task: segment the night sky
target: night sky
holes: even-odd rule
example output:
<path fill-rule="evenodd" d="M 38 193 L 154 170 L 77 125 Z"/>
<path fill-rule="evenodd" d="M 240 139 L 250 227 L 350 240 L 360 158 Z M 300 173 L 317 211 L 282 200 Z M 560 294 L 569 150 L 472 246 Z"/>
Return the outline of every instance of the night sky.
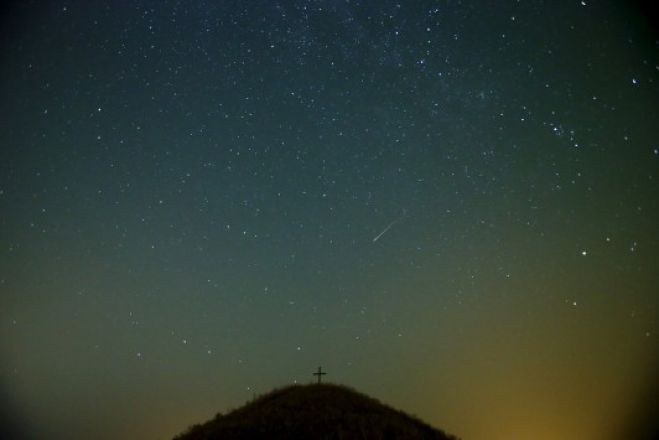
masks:
<path fill-rule="evenodd" d="M 165 439 L 281 385 L 312 382 L 319 364 L 329 373 L 324 379 L 351 386 L 465 439 L 620 440 L 647 408 L 659 359 L 659 45 L 647 11 L 628 2 L 596 0 L 426 1 L 351 0 L 121 1 L 17 1 L 2 7 L 0 69 L 0 410 L 24 438 L 75 439 Z"/>

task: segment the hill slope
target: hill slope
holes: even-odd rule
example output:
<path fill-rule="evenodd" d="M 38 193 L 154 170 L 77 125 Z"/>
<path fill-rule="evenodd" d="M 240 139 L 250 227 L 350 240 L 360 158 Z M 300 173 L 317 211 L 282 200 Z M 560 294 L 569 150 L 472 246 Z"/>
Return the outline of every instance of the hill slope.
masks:
<path fill-rule="evenodd" d="M 194 425 L 185 433 L 178 436 L 175 440 L 234 440 L 285 439 L 290 440 L 305 439 L 332 440 L 347 439 L 382 440 L 418 439 L 455 440 L 455 438 L 435 429 L 415 418 L 382 404 L 376 400 L 345 387 L 327 384 L 319 385 L 291 386 L 273 391 L 225 415 L 218 414 L 215 418 L 201 425 Z"/>

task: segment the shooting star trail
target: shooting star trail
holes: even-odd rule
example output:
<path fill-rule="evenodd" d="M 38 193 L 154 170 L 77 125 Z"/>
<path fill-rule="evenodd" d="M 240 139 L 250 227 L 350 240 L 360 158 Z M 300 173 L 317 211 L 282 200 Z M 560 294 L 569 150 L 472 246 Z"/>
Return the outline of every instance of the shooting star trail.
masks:
<path fill-rule="evenodd" d="M 407 210 L 403 210 L 403 215 L 390 223 L 386 228 L 375 237 L 373 238 L 372 242 L 375 242 L 380 238 L 390 229 L 397 223 L 402 220 L 405 216 Z"/>

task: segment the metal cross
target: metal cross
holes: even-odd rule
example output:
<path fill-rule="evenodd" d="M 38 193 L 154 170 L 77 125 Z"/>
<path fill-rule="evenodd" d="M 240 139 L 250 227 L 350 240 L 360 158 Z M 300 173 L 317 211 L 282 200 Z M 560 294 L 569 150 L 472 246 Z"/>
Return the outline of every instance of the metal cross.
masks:
<path fill-rule="evenodd" d="M 312 374 L 315 376 L 317 376 L 318 384 L 322 383 L 321 382 L 321 378 L 322 376 L 327 374 L 327 373 L 322 371 L 322 367 L 318 367 L 318 371 Z"/>

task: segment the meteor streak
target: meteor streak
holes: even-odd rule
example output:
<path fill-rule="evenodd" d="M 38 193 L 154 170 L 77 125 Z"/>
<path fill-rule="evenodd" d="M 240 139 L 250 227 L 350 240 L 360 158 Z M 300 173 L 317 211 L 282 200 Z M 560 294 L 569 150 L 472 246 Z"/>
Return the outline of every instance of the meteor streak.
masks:
<path fill-rule="evenodd" d="M 403 214 L 398 218 L 393 221 L 381 232 L 376 236 L 373 238 L 372 242 L 375 242 L 397 223 L 402 220 L 405 216 L 406 212 L 407 211 L 403 210 Z"/>

